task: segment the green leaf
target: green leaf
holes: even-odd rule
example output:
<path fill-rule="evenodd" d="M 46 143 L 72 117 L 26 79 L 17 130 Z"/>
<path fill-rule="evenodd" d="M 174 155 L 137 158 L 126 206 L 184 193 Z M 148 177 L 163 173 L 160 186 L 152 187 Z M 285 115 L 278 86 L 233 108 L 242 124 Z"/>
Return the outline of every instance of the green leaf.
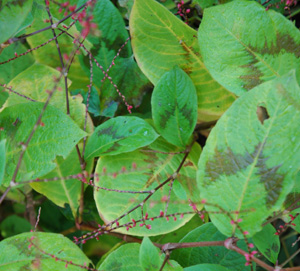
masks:
<path fill-rule="evenodd" d="M 126 152 L 129 152 L 144 146 L 151 144 L 158 136 L 150 124 L 141 119 L 137 117 L 129 116 L 120 116 L 109 120 L 104 123 L 96 128 L 94 132 L 91 136 L 86 146 L 85 159 L 106 155 L 115 155 Z"/>
<path fill-rule="evenodd" d="M 102 263 L 98 269 L 98 270 L 109 271 L 129 271 L 133 270 L 140 271 L 144 271 L 139 261 L 139 254 L 140 244 L 134 243 L 130 243 L 132 244 L 126 244 L 120 247 L 108 255 Z"/>
<path fill-rule="evenodd" d="M 253 241 L 258 250 L 271 262 L 275 264 L 278 259 L 278 255 L 280 250 L 280 243 L 279 236 L 275 235 L 276 231 L 272 225 L 268 224 L 264 226 L 262 230 L 254 235 L 253 237 Z"/>
<path fill-rule="evenodd" d="M 192 266 L 185 268 L 184 267 L 184 271 L 228 271 L 230 270 L 220 265 L 214 264 L 197 264 L 199 265 Z"/>
<path fill-rule="evenodd" d="M 144 237 L 142 243 L 140 247 L 139 256 L 139 261 L 144 270 L 149 270 L 149 271 L 153 270 L 154 271 L 159 270 L 162 263 L 160 260 L 160 256 L 158 250 L 152 243 L 148 237 Z"/>
<path fill-rule="evenodd" d="M 34 61 L 33 57 L 29 54 L 28 55 L 20 57 L 14 60 L 9 62 L 2 65 L 0 65 L 0 83 L 2 84 L 6 84 L 10 81 L 16 76 L 34 63 Z M 14 53 L 16 52 L 18 55 L 25 52 L 26 51 L 26 47 L 20 43 L 18 42 L 12 44 L 6 48 L 4 48 L 4 49 L 0 55 L 0 62 L 3 62 L 11 58 L 15 57 Z"/>
<path fill-rule="evenodd" d="M 0 44 L 6 42 L 9 38 L 13 37 L 19 28 L 25 20 L 31 9 L 33 1 L 31 0 L 16 1 L 12 0 L 4 0 L 6 1 L 1 1 L 0 10 L 0 31 L 1 35 L 0 40 Z"/>
<path fill-rule="evenodd" d="M 48 98 L 49 94 L 48 92 L 52 90 L 55 85 L 54 78 L 58 78 L 60 74 L 58 71 L 50 67 L 40 64 L 34 64 L 24 71 L 15 77 L 9 84 L 9 86 L 12 86 L 12 89 L 36 101 L 42 102 L 46 102 Z M 85 105 L 82 104 L 82 99 L 80 96 L 76 96 L 72 97 L 68 95 L 69 99 L 70 109 L 70 116 L 83 130 L 85 119 Z M 64 87 L 64 82 L 61 80 L 57 87 L 58 87 L 50 100 L 50 104 L 54 106 L 61 111 L 66 113 L 66 101 Z M 11 93 L 9 97 L 3 107 L 8 107 L 14 105 L 22 103 L 27 103 L 28 100 L 15 94 Z M 91 120 L 88 115 L 87 122 L 87 131 L 89 132 L 93 130 L 93 125 Z M 70 84 L 70 81 L 67 82 Z"/>
<path fill-rule="evenodd" d="M 203 19 L 200 26 L 198 35 L 201 52 L 205 65 L 216 80 L 226 88 L 237 95 L 241 95 L 256 86 L 266 81 L 271 80 L 287 73 L 292 69 L 296 69 L 296 78 L 300 83 L 300 33 L 293 23 L 282 15 L 272 10 L 266 11 L 264 7 L 253 1 L 243 1 L 238 0 L 224 5 L 220 5 L 205 10 Z"/>
<path fill-rule="evenodd" d="M 66 179 L 63 178 L 72 175 L 76 175 L 82 172 L 81 168 L 80 163 L 76 149 L 74 148 L 67 158 L 58 157 L 53 161 L 56 165 L 55 169 L 51 172 L 46 175 L 41 177 L 40 179 L 50 179 L 55 177 L 59 179 L 58 181 L 44 182 L 35 182 L 30 184 L 33 189 L 44 195 L 58 206 L 63 207 L 68 204 L 72 212 L 73 217 L 76 217 L 77 209 L 79 207 L 79 203 L 81 194 L 81 187 L 82 183 L 77 179 L 72 178 Z M 85 169 L 88 172 L 90 172 L 93 165 L 91 159 Z"/>
<path fill-rule="evenodd" d="M 152 267 L 147 264 L 143 266 L 139 260 L 142 252 L 145 248 L 145 243 L 143 249 L 140 244 L 134 243 L 130 243 L 132 244 L 127 244 L 123 245 L 112 252 L 108 255 L 98 268 L 98 270 L 109 271 L 130 271 L 135 270 L 139 271 L 152 270 L 159 270 L 160 265 L 155 269 L 149 269 Z M 169 261 L 164 268 L 165 271 L 183 271 L 182 267 L 179 266 L 177 262 L 173 261 Z M 165 256 L 161 255 L 160 259 L 161 265 Z M 152 249 L 159 250 L 152 245 Z M 147 255 L 142 256 L 146 257 Z"/>
<path fill-rule="evenodd" d="M 1 253 L 0 264 L 0 271 L 27 270 L 34 270 L 36 269 L 48 271 L 57 270 L 66 270 L 66 261 L 83 266 L 84 264 L 89 265 L 90 261 L 85 255 L 72 241 L 60 234 L 37 232 L 33 233 L 24 233 L 6 239 L 0 242 L 0 249 Z M 80 267 L 68 264 L 68 268 L 73 271 L 81 271 L 83 267 Z M 45 253 L 48 253 L 64 261 L 55 260 L 54 258 L 46 254 Z M 29 248 L 31 238 L 33 238 L 32 242 L 34 245 Z"/>
<path fill-rule="evenodd" d="M 127 31 L 122 17 L 118 10 L 111 1 L 107 0 L 104 0 L 96 2 L 93 8 L 93 22 L 97 23 L 97 28 L 100 32 L 99 36 L 91 34 L 87 38 L 93 45 L 92 50 L 93 54 L 96 58 L 100 56 L 107 60 L 111 58 L 106 64 L 110 65 L 113 58 L 117 53 L 120 48 L 125 42 L 129 36 Z M 129 42 L 122 50 L 120 53 L 120 57 L 129 57 L 132 53 Z M 103 54 L 105 50 L 109 50 L 109 56 L 106 56 Z M 82 0 L 80 0 L 78 6 L 86 2 Z M 81 26 L 77 23 L 78 28 L 81 29 Z M 101 65 L 105 64 L 100 61 Z"/>
<path fill-rule="evenodd" d="M 111 1 L 107 0 L 102 0 L 100 1 L 96 1 L 93 10 L 93 20 L 97 25 L 97 30 L 95 35 L 90 34 L 87 38 L 93 45 L 91 52 L 96 59 L 103 67 L 105 71 L 110 65 L 113 59 L 118 52 L 118 51 L 125 42 L 129 36 L 127 31 L 122 17 L 118 10 Z M 98 78 L 95 84 L 99 87 L 102 85 L 101 80 L 104 76 L 102 71 L 93 63 L 93 72 L 94 78 Z M 90 72 L 90 67 L 89 58 L 80 56 L 80 62 L 84 70 L 89 74 Z M 121 50 L 119 57 L 130 57 L 132 53 L 129 41 L 126 46 Z M 80 0 L 78 6 L 86 2 L 82 0 Z M 80 29 L 83 27 L 78 23 L 75 25 Z M 114 81 L 114 78 L 111 79 Z"/>
<path fill-rule="evenodd" d="M 192 1 L 193 3 L 194 4 L 198 5 L 203 9 L 213 6 L 214 4 L 218 4 L 218 0 L 194 0 Z"/>
<path fill-rule="evenodd" d="M 195 127 L 197 120 L 197 99 L 196 90 L 191 79 L 190 79 L 186 73 L 176 66 L 173 69 L 163 75 L 157 84 L 152 95 L 151 103 L 152 107 L 152 114 L 155 126 L 160 134 L 169 142 L 177 146 L 183 147 L 187 145 Z"/>
<path fill-rule="evenodd" d="M 113 80 L 113 81 L 118 87 L 118 88 L 125 97 L 127 102 L 131 105 L 135 107 L 139 107 L 146 92 L 152 88 L 152 85 L 147 78 L 142 72 L 134 60 L 133 56 L 126 58 L 120 58 L 120 57 L 115 60 L 115 65 L 110 69 L 109 75 Z M 121 108 L 125 108 L 124 103 L 119 94 L 115 88 L 107 78 L 101 86 L 101 108 L 102 112 L 101 115 L 105 115 L 105 110 L 111 106 L 115 100 L 122 104 Z"/>
<path fill-rule="evenodd" d="M 0 183 L 1 185 L 4 175 L 5 171 L 6 159 L 6 148 L 5 150 L 6 146 L 6 139 L 4 139 L 0 141 Z"/>
<path fill-rule="evenodd" d="M 171 258 L 177 261 L 181 266 L 186 267 L 202 264 L 218 264 L 228 268 L 229 270 L 236 271 L 243 271 L 250 270 L 250 267 L 245 267 L 245 257 L 233 251 L 231 251 L 221 246 L 214 246 L 212 247 L 205 247 L 183 248 L 172 252 Z M 220 233 L 215 226 L 211 223 L 207 223 L 188 233 L 184 238 L 180 240 L 180 243 L 189 242 L 219 241 L 227 240 L 227 237 Z M 247 247 L 244 241 L 239 241 L 237 245 L 244 250 L 247 250 Z M 198 270 L 203 270 L 199 268 Z"/>
<path fill-rule="evenodd" d="M 0 225 L 1 235 L 5 238 L 6 238 L 25 232 L 29 232 L 32 228 L 31 224 L 24 218 L 20 217 L 16 215 L 10 215 L 2 221 Z"/>
<path fill-rule="evenodd" d="M 43 64 L 50 66 L 55 69 L 58 67 L 61 67 L 60 59 L 55 41 L 53 41 L 46 45 L 42 47 L 37 50 L 33 50 L 32 54 L 38 63 Z M 81 88 L 85 89 L 88 84 L 89 86 L 89 79 L 87 75 L 80 65 L 79 58 L 80 56 L 76 54 L 72 62 L 71 67 L 68 73 L 68 78 L 74 83 L 70 86 L 70 90 Z M 32 24 L 30 28 L 28 28 L 27 34 L 41 29 L 41 25 L 45 25 L 44 20 L 49 20 L 49 17 L 44 7 L 44 2 L 36 13 Z M 38 39 L 37 36 L 28 37 L 26 40 L 32 49 L 47 41 L 53 38 L 53 33 L 49 29 L 48 31 L 44 31 L 38 34 Z M 61 35 L 58 39 L 59 44 L 62 55 L 70 56 L 74 49 L 73 39 L 66 35 Z M 79 35 L 78 31 L 74 24 L 68 32 L 74 36 Z M 89 49 L 90 48 L 90 44 L 87 40 L 82 43 Z M 53 18 L 54 23 L 56 23 L 58 19 Z M 60 32 L 56 30 L 56 36 Z M 62 27 L 62 24 L 59 26 Z"/>
<path fill-rule="evenodd" d="M 100 102 L 99 95 L 95 87 L 92 87 L 91 89 L 88 106 L 88 112 L 94 115 L 94 117 L 100 116 Z M 87 107 L 87 100 L 89 95 L 88 92 L 81 89 L 79 89 L 71 92 L 72 94 L 72 96 L 80 94 L 83 98 L 83 102 Z"/>
<path fill-rule="evenodd" d="M 136 0 L 133 7 L 130 19 L 130 30 L 133 50 L 138 64 L 141 69 L 155 86 L 163 74 L 177 65 L 189 75 L 196 87 L 198 99 L 198 121 L 202 120 L 206 121 L 218 119 L 227 108 L 231 105 L 235 98 L 231 93 L 214 81 L 203 64 L 197 39 L 197 32 L 188 26 L 171 13 L 164 7 L 153 0 Z"/>
<path fill-rule="evenodd" d="M 86 135 L 69 117 L 49 104 L 42 118 L 43 126 L 39 126 L 33 136 L 25 152 L 21 166 L 17 177 L 17 181 L 22 181 L 42 176 L 54 169 L 56 164 L 52 162 L 56 156 L 63 156 L 65 159 L 81 138 Z M 22 150 L 22 146 L 19 142 L 25 142 L 32 130 L 42 110 L 44 103 L 23 103 L 11 106 L 3 110 L 0 115 L 1 120 L 1 124 L 4 129 L 0 135 L 0 140 L 7 137 L 6 156 L 6 169 L 4 183 L 9 183 L 16 168 L 20 154 Z"/>
<path fill-rule="evenodd" d="M 137 150 L 130 153 L 120 154 L 117 156 L 107 156 L 101 157 L 98 161 L 95 172 L 99 175 L 99 180 L 95 182 L 95 185 L 112 189 L 131 191 L 144 191 L 152 190 L 174 173 L 183 159 L 184 154 L 165 154 L 159 152 L 177 152 L 183 150 L 171 145 L 161 138 L 159 138 L 145 150 Z M 102 218 L 106 222 L 115 220 L 119 216 L 126 213 L 141 202 L 149 194 L 139 194 L 121 193 L 117 191 L 107 191 L 95 188 L 94 193 L 97 208 Z M 117 231 L 127 234 L 142 236 L 150 236 L 163 234 L 177 229 L 182 226 L 191 219 L 193 215 L 185 215 L 181 219 L 179 214 L 175 222 L 173 217 L 169 218 L 169 222 L 163 217 L 151 221 L 147 219 L 147 225 L 151 225 L 151 229 L 138 226 L 143 222 L 137 222 L 136 227 L 130 228 L 127 232 L 126 227 L 120 227 Z M 196 184 L 196 164 L 201 151 L 199 144 L 195 144 L 188 158 L 175 181 L 180 183 L 188 197 L 195 203 L 199 203 L 199 191 Z M 148 213 L 148 218 L 159 216 L 161 211 L 165 211 L 166 203 L 166 197 L 168 196 L 170 187 L 167 185 L 157 191 L 143 206 L 144 214 Z M 172 190 L 167 213 L 170 214 L 191 211 L 188 200 L 181 200 Z M 121 225 L 130 222 L 141 219 L 141 210 L 139 208 L 118 221 Z"/>
<path fill-rule="evenodd" d="M 179 242 L 186 234 L 190 232 L 194 229 L 198 227 L 204 223 L 200 217 L 198 216 L 193 216 L 193 218 L 189 221 L 182 227 L 178 229 L 167 234 L 160 235 L 152 237 L 151 236 L 151 241 L 153 242 L 167 244 L 165 243 L 170 243 Z M 174 186 L 176 182 L 172 185 Z"/>
<path fill-rule="evenodd" d="M 246 231 L 253 235 L 261 230 L 261 225 L 268 216 L 280 209 L 286 197 L 293 187 L 300 164 L 298 157 L 300 156 L 300 145 L 297 139 L 300 135 L 300 131 L 295 123 L 300 123 L 300 109 L 298 101 L 300 100 L 300 89 L 293 72 L 287 75 L 262 84 L 240 97 L 222 117 L 210 134 L 203 153 L 199 161 L 197 180 L 202 198 L 207 200 L 208 204 L 206 207 L 208 212 L 221 211 L 217 207 L 209 204 L 216 204 L 222 207 L 227 212 L 239 212 L 231 214 L 233 221 L 242 220 L 239 224 L 243 231 Z M 217 214 L 211 213 L 210 217 L 212 221 L 221 232 L 227 236 L 235 235 L 242 237 L 236 226 L 226 214 Z"/>

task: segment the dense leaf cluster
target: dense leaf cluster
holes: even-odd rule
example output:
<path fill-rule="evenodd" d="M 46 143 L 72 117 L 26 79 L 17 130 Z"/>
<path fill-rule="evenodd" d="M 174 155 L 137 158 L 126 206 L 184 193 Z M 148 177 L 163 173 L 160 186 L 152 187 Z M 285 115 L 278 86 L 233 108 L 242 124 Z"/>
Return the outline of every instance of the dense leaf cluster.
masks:
<path fill-rule="evenodd" d="M 0 3 L 0 197 L 0 270 L 182 270 L 189 271 L 300 270 L 296 267 L 284 268 L 287 263 L 300 265 L 294 258 L 298 252 L 300 176 L 300 32 L 291 18 L 300 11 L 297 1 L 235 1 L 197 0 L 190 1 L 154 0 L 72 0 L 65 2 L 34 0 L 15 1 L 8 0 Z"/>

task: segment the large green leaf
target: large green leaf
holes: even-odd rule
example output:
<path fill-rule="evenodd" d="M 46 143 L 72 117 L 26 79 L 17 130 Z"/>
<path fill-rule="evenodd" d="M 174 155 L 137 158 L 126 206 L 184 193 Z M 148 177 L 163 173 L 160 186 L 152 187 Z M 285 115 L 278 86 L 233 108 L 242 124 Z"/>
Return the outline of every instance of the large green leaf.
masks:
<path fill-rule="evenodd" d="M 0 270 L 3 271 L 30 270 L 41 270 L 45 271 L 64 270 L 81 271 L 82 267 L 75 266 L 70 264 L 66 264 L 66 261 L 82 266 L 84 265 L 89 266 L 90 260 L 85 255 L 72 241 L 60 234 L 36 232 L 34 233 L 25 233 L 5 239 L 0 244 L 1 257 L 0 258 Z M 29 248 L 31 238 L 34 238 L 31 241 L 34 245 Z M 48 253 L 54 256 L 46 255 L 45 253 Z M 55 260 L 56 257 L 61 260 Z"/>
<path fill-rule="evenodd" d="M 32 6 L 33 0 L 13 1 L 15 0 L 5 0 L 0 2 L 0 34 L 1 32 L 0 40 L 0 44 L 7 41 L 10 38 L 14 36 L 19 28 L 25 20 L 30 11 Z"/>
<path fill-rule="evenodd" d="M 240 0 L 231 2 L 225 5 L 221 5 L 211 8 L 205 10 L 203 19 L 199 29 L 199 42 L 204 62 L 206 66 L 214 78 L 225 87 L 237 95 L 240 95 L 258 85 L 288 72 L 292 69 L 296 69 L 296 76 L 299 83 L 300 81 L 300 33 L 293 23 L 282 15 L 272 10 L 266 11 L 264 7 L 253 1 L 243 1 Z"/>
<path fill-rule="evenodd" d="M 60 74 L 58 71 L 50 67 L 40 64 L 34 64 L 24 71 L 15 77 L 9 84 L 9 86 L 12 86 L 12 89 L 34 100 L 41 102 L 45 102 L 49 95 L 49 90 L 52 90 L 55 85 L 54 78 L 58 78 Z M 85 107 L 82 103 L 82 98 L 79 96 L 75 96 L 71 97 L 69 94 L 70 114 L 71 118 L 83 129 L 84 125 Z M 66 101 L 64 87 L 64 83 L 62 79 L 58 85 L 58 88 L 53 95 L 49 103 L 61 111 L 66 113 Z M 27 103 L 28 100 L 15 94 L 11 93 L 9 97 L 3 107 L 8 107 L 14 105 L 22 103 Z M 93 125 L 89 116 L 88 115 L 87 130 L 90 133 L 93 129 Z M 70 84 L 70 80 L 68 83 Z"/>
<path fill-rule="evenodd" d="M 250 270 L 250 266 L 245 267 L 245 257 L 233 251 L 231 251 L 222 246 L 215 246 L 213 247 L 203 247 L 185 248 L 177 250 L 172 253 L 171 258 L 177 261 L 181 266 L 186 267 L 201 264 L 218 264 L 228 268 L 232 271 L 243 271 Z M 228 238 L 221 233 L 220 233 L 215 226 L 211 223 L 207 223 L 188 233 L 184 238 L 180 240 L 181 243 L 186 242 L 194 242 L 217 241 L 223 241 Z M 247 250 L 247 247 L 244 241 L 239 241 L 238 246 L 244 250 Z"/>
<path fill-rule="evenodd" d="M 176 65 L 183 69 L 191 78 L 197 90 L 198 102 L 198 120 L 207 120 L 218 119 L 234 100 L 234 96 L 215 81 L 212 78 L 203 64 L 197 39 L 197 32 L 188 26 L 172 14 L 164 7 L 153 0 L 136 0 L 133 7 L 130 19 L 130 31 L 132 39 L 132 45 L 136 60 L 141 69 L 155 86 L 163 74 L 171 69 Z"/>
<path fill-rule="evenodd" d="M 268 224 L 264 226 L 262 230 L 254 235 L 253 237 L 253 241 L 258 250 L 271 262 L 275 264 L 278 259 L 278 255 L 280 250 L 280 243 L 279 236 L 275 235 L 276 231 L 274 227 L 272 225 Z"/>
<path fill-rule="evenodd" d="M 169 142 L 177 146 L 183 147 L 186 146 L 194 130 L 197 120 L 197 97 L 195 88 L 191 80 L 186 73 L 176 66 L 171 70 L 163 75 L 157 84 L 152 95 L 151 106 L 152 104 L 152 114 L 155 126 L 161 135 Z"/>
<path fill-rule="evenodd" d="M 180 163 L 183 158 L 184 154 L 165 154 L 157 152 L 146 152 L 142 150 L 137 150 L 130 153 L 121 154 L 117 156 L 104 156 L 99 159 L 96 168 L 96 173 L 99 174 L 99 181 L 95 183 L 98 186 L 114 189 L 130 191 L 137 191 L 152 190 L 175 172 Z M 188 201 L 189 198 L 195 203 L 199 202 L 199 192 L 196 185 L 196 164 L 201 151 L 200 146 L 196 144 L 180 172 L 174 183 L 167 214 L 171 214 L 179 212 L 192 211 Z M 108 222 L 114 220 L 119 216 L 127 212 L 142 201 L 148 194 L 135 194 L 123 193 L 94 189 L 94 196 L 98 210 L 104 221 Z M 142 236 L 157 235 L 173 231 L 180 227 L 190 220 L 193 215 L 185 215 L 181 220 L 178 216 L 176 221 L 171 217 L 169 222 L 166 222 L 166 218 L 159 218 L 152 221 L 148 220 L 147 224 L 152 225 L 150 230 L 145 227 L 140 227 L 139 224 L 128 231 L 124 227 L 117 230 L 123 233 Z M 147 211 L 150 217 L 159 216 L 161 211 L 165 211 L 166 204 L 166 200 L 162 200 L 169 195 L 170 186 L 166 185 L 157 191 L 144 205 L 144 216 Z M 152 151 L 154 150 L 162 152 L 177 152 L 182 149 L 169 144 L 160 137 L 145 150 Z M 139 208 L 119 221 L 120 225 L 136 220 L 141 219 L 141 210 Z"/>
<path fill-rule="evenodd" d="M 297 139 L 300 135 L 299 127 L 295 124 L 300 123 L 300 89 L 293 72 L 287 75 L 262 84 L 240 97 L 222 117 L 209 136 L 205 149 L 199 161 L 197 180 L 202 198 L 207 200 L 208 204 L 206 207 L 208 211 L 220 211 L 220 209 L 209 204 L 217 204 L 227 211 L 236 213 L 231 214 L 234 221 L 239 220 L 241 228 L 253 235 L 261 230 L 261 225 L 266 218 L 281 207 L 285 198 L 293 187 L 300 164 L 298 157 L 300 156 L 300 145 Z M 210 217 L 212 221 L 221 232 L 227 236 L 234 234 L 241 235 L 236 226 L 226 214 L 217 214 L 211 213 Z M 257 113 L 264 112 L 263 117 Z"/>
<path fill-rule="evenodd" d="M 109 120 L 104 123 L 96 128 L 94 132 L 91 136 L 86 146 L 85 159 L 106 155 L 114 155 L 126 152 L 129 152 L 134 150 L 148 145 L 152 143 L 158 136 L 158 135 L 152 127 L 152 126 L 142 119 L 132 116 L 120 116 Z"/>
<path fill-rule="evenodd" d="M 17 178 L 18 181 L 39 177 L 53 170 L 56 165 L 53 161 L 57 155 L 67 157 L 78 141 L 86 135 L 69 117 L 49 104 L 42 118 L 43 126 L 39 126 L 33 136 L 23 158 L 23 162 L 20 168 Z M 25 103 L 17 104 L 4 109 L 0 114 L 1 122 L 1 126 L 4 128 L 0 135 L 0 140 L 7 137 L 6 156 L 6 169 L 4 183 L 9 183 L 16 168 L 22 148 L 21 142 L 25 142 L 32 130 L 42 110 L 44 104 L 36 102 Z"/>

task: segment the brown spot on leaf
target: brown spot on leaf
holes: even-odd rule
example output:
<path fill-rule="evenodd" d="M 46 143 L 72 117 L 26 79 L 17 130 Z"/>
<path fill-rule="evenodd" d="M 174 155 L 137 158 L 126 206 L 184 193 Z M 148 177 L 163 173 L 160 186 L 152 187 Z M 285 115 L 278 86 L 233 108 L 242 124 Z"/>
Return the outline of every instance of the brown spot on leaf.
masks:
<path fill-rule="evenodd" d="M 204 185 L 207 186 L 212 182 L 214 182 L 218 180 L 220 176 L 225 175 L 227 176 L 234 175 L 238 172 L 245 169 L 254 163 L 256 164 L 254 166 L 259 170 L 257 174 L 260 178 L 260 182 L 264 184 L 265 190 L 267 194 L 266 202 L 268 207 L 273 205 L 277 200 L 280 194 L 282 183 L 284 179 L 283 175 L 277 172 L 281 165 L 277 165 L 268 169 L 266 162 L 269 158 L 263 155 L 263 147 L 260 142 L 254 149 L 253 153 L 237 154 L 232 151 L 229 147 L 223 151 L 219 151 L 216 147 L 215 151 L 215 155 L 207 161 L 205 168 L 206 176 L 205 180 Z"/>

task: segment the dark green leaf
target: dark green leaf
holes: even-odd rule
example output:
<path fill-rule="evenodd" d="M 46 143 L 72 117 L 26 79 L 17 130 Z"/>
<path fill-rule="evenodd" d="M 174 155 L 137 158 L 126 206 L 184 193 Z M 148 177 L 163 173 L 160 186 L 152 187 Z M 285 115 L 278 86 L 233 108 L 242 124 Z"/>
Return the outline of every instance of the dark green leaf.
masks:
<path fill-rule="evenodd" d="M 109 120 L 104 123 L 96 128 L 94 132 L 91 136 L 86 146 L 86 150 L 85 157 L 87 159 L 100 156 L 107 155 L 114 155 L 126 152 L 129 152 L 144 146 L 151 144 L 158 136 L 154 130 L 151 125 L 150 125 L 142 119 L 135 117 L 131 116 L 127 117 L 123 116 L 120 116 Z"/>
<path fill-rule="evenodd" d="M 278 259 L 278 255 L 280 250 L 280 243 L 279 236 L 274 234 L 276 231 L 272 225 L 268 224 L 264 226 L 262 230 L 254 235 L 253 237 L 253 241 L 258 250 L 271 262 L 275 264 Z"/>
<path fill-rule="evenodd" d="M 185 248 L 176 250 L 171 254 L 171 258 L 177 261 L 181 266 L 186 267 L 201 264 L 219 264 L 230 269 L 232 271 L 243 271 L 250 270 L 250 267 L 245 267 L 245 257 L 227 249 L 221 246 L 216 246 L 212 247 L 203 247 Z M 186 242 L 193 242 L 216 241 L 224 241 L 227 237 L 220 233 L 215 226 L 211 223 L 207 223 L 193 230 L 180 240 L 181 243 Z M 244 250 L 247 250 L 247 247 L 244 241 L 239 241 L 238 245 Z"/>
<path fill-rule="evenodd" d="M 164 74 L 157 84 L 152 95 L 151 106 L 152 104 L 152 114 L 155 126 L 160 134 L 169 142 L 177 146 L 183 147 L 187 145 L 192 134 L 197 121 L 197 97 L 195 88 L 192 81 L 185 72 L 181 70 L 177 65 L 171 70 Z"/>
<path fill-rule="evenodd" d="M 7 238 L 24 232 L 28 232 L 30 231 L 32 227 L 30 223 L 24 218 L 20 217 L 16 215 L 12 215 L 10 216 L 9 216 L 2 221 L 0 225 L 1 235 L 5 238 Z"/>
<path fill-rule="evenodd" d="M 135 107 L 139 107 L 146 92 L 151 89 L 152 85 L 142 72 L 134 60 L 133 56 L 126 58 L 118 58 L 115 60 L 115 64 L 108 73 L 110 77 L 112 77 L 113 81 L 118 87 L 121 93 L 129 104 Z M 119 104 L 122 104 L 121 108 L 126 108 L 122 99 L 116 89 L 107 78 L 100 87 L 101 91 L 101 115 L 105 116 L 105 110 L 113 105 L 114 105 L 113 101 L 118 101 Z"/>
<path fill-rule="evenodd" d="M 92 87 L 89 99 L 88 108 L 88 112 L 89 112 L 94 115 L 94 117 L 100 116 L 100 101 L 98 92 L 95 87 Z M 74 95 L 80 94 L 83 98 L 83 102 L 87 107 L 88 92 L 81 89 L 77 90 L 74 90 L 71 92 L 73 96 Z"/>

